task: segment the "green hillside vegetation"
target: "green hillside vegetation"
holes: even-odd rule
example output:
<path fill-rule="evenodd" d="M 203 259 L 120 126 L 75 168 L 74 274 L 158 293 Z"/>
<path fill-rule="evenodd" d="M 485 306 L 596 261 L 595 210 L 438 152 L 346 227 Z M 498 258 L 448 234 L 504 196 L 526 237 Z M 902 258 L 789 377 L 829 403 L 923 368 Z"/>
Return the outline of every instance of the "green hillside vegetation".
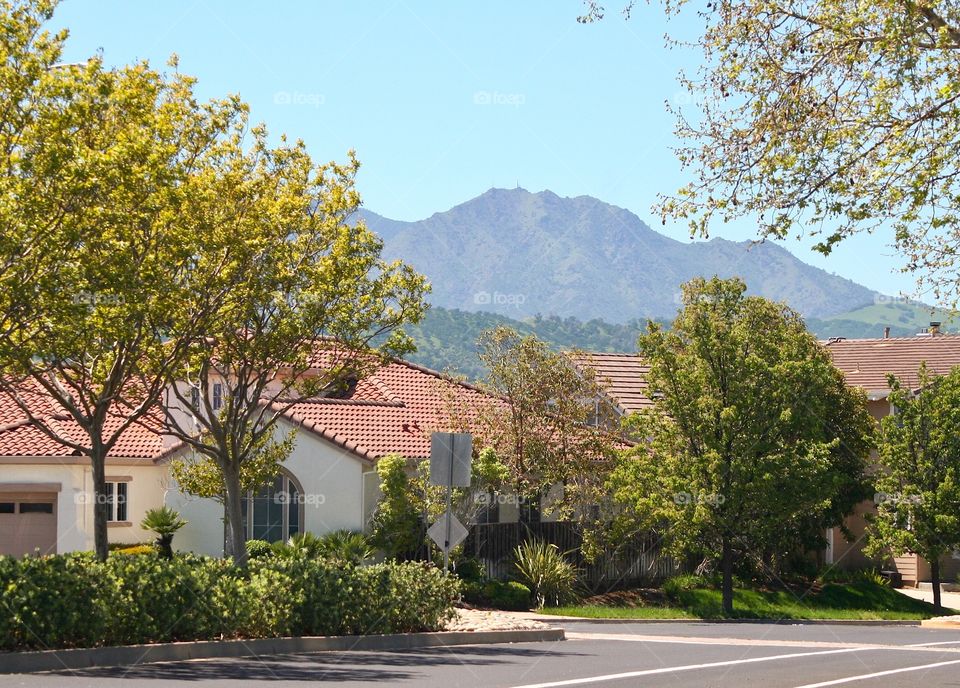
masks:
<path fill-rule="evenodd" d="M 559 350 L 578 349 L 607 352 L 636 352 L 636 339 L 645 326 L 645 320 L 634 319 L 622 325 L 598 319 L 582 321 L 572 317 L 544 316 L 516 319 L 490 312 L 473 312 L 435 307 L 428 311 L 421 325 L 406 328 L 417 344 L 417 351 L 409 356 L 410 360 L 434 369 L 449 372 L 473 380 L 483 377 L 485 372 L 476 355 L 476 340 L 481 331 L 500 325 L 506 325 L 524 334 L 533 334 Z M 960 318 L 951 318 L 948 312 L 913 303 L 890 302 L 871 305 L 827 319 L 806 318 L 808 329 L 821 339 L 838 336 L 850 338 L 882 338 L 884 326 L 889 326 L 893 337 L 912 336 L 928 326 L 931 320 L 941 320 L 945 331 L 960 332 Z"/>
<path fill-rule="evenodd" d="M 840 320 L 868 324 L 872 327 L 879 327 L 881 331 L 884 324 L 897 328 L 909 330 L 909 334 L 913 334 L 928 326 L 930 321 L 941 321 L 946 329 L 953 331 L 960 331 L 960 320 L 956 313 L 927 306 L 923 304 L 899 301 L 891 298 L 891 301 L 878 303 L 826 319 L 826 323 Z"/>
<path fill-rule="evenodd" d="M 534 316 L 525 320 L 517 320 L 493 313 L 464 311 L 434 307 L 428 311 L 420 326 L 405 328 L 417 343 L 417 351 L 407 357 L 412 361 L 431 368 L 457 374 L 472 380 L 478 379 L 486 373 L 476 354 L 476 341 L 481 331 L 500 325 L 508 326 L 524 334 L 533 334 L 559 350 L 579 349 L 609 352 L 627 352 L 636 350 L 636 341 L 643 326 L 638 320 L 625 324 L 613 324 L 596 319 L 585 322 L 572 318 Z"/>

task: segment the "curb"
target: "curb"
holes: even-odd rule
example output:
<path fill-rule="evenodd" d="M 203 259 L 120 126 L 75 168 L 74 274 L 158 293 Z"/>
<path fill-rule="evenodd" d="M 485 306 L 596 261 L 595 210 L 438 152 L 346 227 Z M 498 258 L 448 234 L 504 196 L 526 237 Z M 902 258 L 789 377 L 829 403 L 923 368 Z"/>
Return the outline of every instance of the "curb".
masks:
<path fill-rule="evenodd" d="M 853 626 L 893 626 L 916 627 L 927 624 L 927 621 L 913 620 L 878 620 L 844 619 L 835 620 L 825 619 L 703 619 L 696 618 L 682 619 L 663 619 L 601 618 L 549 616 L 542 617 L 531 617 L 539 621 L 546 621 L 551 620 L 555 623 L 616 624 L 745 624 L 778 625 L 830 625 Z M 950 627 L 960 628 L 960 626 L 955 625 Z"/>
<path fill-rule="evenodd" d="M 383 635 L 276 638 L 240 640 L 181 642 L 111 647 L 0 653 L 0 674 L 30 673 L 82 669 L 96 667 L 134 666 L 151 663 L 206 659 L 249 657 L 253 656 L 357 650 L 379 651 L 464 645 L 557 641 L 566 639 L 562 628 L 501 631 L 454 631 Z"/>
<path fill-rule="evenodd" d="M 960 616 L 948 616 L 946 617 L 937 617 L 925 620 L 920 625 L 925 628 L 956 630 L 960 630 Z"/>

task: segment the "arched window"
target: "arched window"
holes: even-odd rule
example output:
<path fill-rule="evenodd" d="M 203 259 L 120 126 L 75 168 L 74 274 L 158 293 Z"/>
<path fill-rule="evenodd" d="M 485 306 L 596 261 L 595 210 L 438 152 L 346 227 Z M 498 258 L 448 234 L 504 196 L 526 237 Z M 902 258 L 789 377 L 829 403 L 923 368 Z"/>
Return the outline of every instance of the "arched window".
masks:
<path fill-rule="evenodd" d="M 264 540 L 269 542 L 284 541 L 302 530 L 303 512 L 302 488 L 293 476 L 284 471 L 274 479 L 272 483 L 260 489 L 257 493 L 249 492 L 242 503 L 244 524 L 248 539 Z"/>

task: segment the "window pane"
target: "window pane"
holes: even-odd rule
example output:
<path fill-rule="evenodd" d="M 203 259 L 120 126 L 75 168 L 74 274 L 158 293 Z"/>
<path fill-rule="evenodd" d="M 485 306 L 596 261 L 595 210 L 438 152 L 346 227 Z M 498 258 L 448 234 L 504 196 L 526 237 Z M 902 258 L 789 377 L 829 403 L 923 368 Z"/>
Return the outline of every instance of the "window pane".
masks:
<path fill-rule="evenodd" d="M 127 520 L 127 494 L 128 484 L 124 482 L 116 484 L 116 520 L 122 522 Z"/>
<path fill-rule="evenodd" d="M 21 514 L 33 513 L 53 514 L 53 503 L 25 503 L 21 502 L 19 510 Z"/>
<path fill-rule="evenodd" d="M 15 513 L 15 503 L 11 502 L 0 502 L 0 514 L 11 514 Z"/>
<path fill-rule="evenodd" d="M 283 526 L 283 500 L 278 496 L 282 489 L 283 477 L 278 477 L 273 484 L 262 489 L 253 499 L 253 538 L 266 540 L 272 542 L 284 539 Z"/>
<path fill-rule="evenodd" d="M 292 481 L 287 480 L 289 498 L 287 506 L 288 514 L 288 520 L 289 528 L 288 537 L 300 532 L 299 513 L 300 500 L 298 492 Z"/>
<path fill-rule="evenodd" d="M 116 521 L 115 510 L 115 490 L 116 484 L 111 482 L 106 482 L 106 498 L 108 515 L 107 518 L 108 521 Z"/>

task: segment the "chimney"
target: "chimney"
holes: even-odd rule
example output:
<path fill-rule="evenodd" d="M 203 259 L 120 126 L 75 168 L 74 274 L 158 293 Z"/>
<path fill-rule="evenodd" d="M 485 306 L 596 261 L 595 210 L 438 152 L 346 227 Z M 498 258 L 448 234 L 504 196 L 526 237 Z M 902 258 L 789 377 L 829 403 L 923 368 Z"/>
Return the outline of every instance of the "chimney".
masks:
<path fill-rule="evenodd" d="M 941 321 L 931 321 L 929 328 L 929 333 L 934 336 L 940 334 Z"/>
<path fill-rule="evenodd" d="M 885 339 L 889 339 L 891 330 L 890 326 L 885 326 L 887 327 L 884 327 L 883 338 Z"/>

